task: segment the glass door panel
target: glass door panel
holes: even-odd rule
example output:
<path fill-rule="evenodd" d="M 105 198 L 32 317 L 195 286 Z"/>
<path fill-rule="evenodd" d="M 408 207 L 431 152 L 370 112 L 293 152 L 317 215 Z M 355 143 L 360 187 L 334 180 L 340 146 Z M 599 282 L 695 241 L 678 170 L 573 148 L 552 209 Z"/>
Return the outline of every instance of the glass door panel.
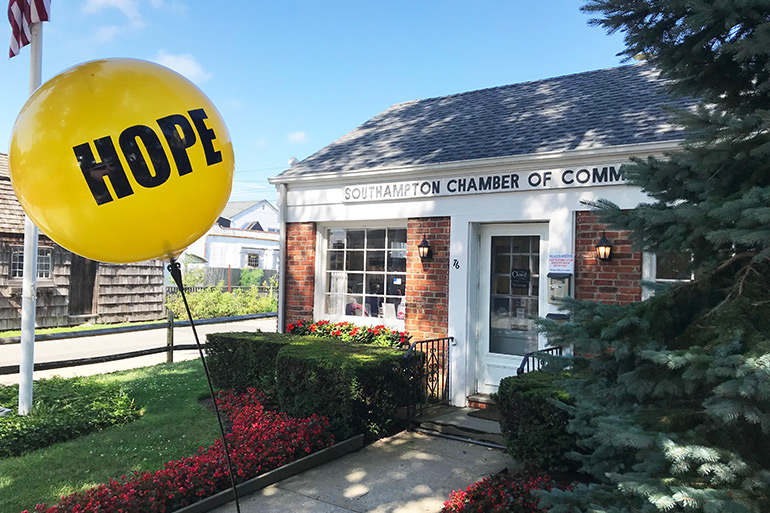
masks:
<path fill-rule="evenodd" d="M 532 318 L 538 316 L 539 292 L 539 248 L 540 236 L 492 236 L 491 251 L 489 313 L 490 329 L 488 353 L 521 356 L 538 348 L 538 337 L 537 328 Z"/>

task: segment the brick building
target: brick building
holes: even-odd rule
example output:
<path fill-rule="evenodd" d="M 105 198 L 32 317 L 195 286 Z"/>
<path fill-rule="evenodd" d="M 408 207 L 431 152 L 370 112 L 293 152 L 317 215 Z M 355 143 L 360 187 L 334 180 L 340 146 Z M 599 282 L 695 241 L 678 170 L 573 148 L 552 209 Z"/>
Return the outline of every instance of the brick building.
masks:
<path fill-rule="evenodd" d="M 568 294 L 580 299 L 617 304 L 640 300 L 645 296 L 641 281 L 665 277 L 664 259 L 635 252 L 627 235 L 601 225 L 585 203 L 602 198 L 629 209 L 646 199 L 640 190 L 626 184 L 621 166 L 632 159 L 675 150 L 683 138 L 680 128 L 672 124 L 663 106 L 690 108 L 691 100 L 669 97 L 658 74 L 645 63 L 397 104 L 270 180 L 278 187 L 284 252 L 280 325 L 303 319 L 347 320 L 359 324 L 383 324 L 410 331 L 415 340 L 452 336 L 450 396 L 453 404 L 464 405 L 471 394 L 495 392 L 501 378 L 514 374 L 525 353 L 548 345 L 532 320 L 536 317 L 564 318 L 557 297 Z M 610 260 L 597 259 L 596 246 L 603 237 L 613 245 Z M 418 245 L 428 244 L 430 256 L 420 259 Z"/>

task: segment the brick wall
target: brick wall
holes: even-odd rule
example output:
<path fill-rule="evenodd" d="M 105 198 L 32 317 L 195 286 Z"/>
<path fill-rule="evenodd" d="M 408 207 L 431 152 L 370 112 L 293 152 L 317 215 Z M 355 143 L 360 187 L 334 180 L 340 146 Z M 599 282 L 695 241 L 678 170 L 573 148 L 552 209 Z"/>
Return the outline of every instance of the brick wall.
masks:
<path fill-rule="evenodd" d="M 642 258 L 641 252 L 634 252 L 629 239 L 629 232 L 624 231 L 610 230 L 604 225 L 599 223 L 597 217 L 589 211 L 576 212 L 575 283 L 575 297 L 579 300 L 595 301 L 607 304 L 624 304 L 641 300 Z M 613 245 L 610 261 L 600 261 L 596 259 L 595 246 L 606 229 L 606 237 Z"/>
<path fill-rule="evenodd" d="M 286 228 L 285 276 L 285 321 L 287 325 L 298 320 L 313 319 L 314 295 L 316 235 L 316 223 L 287 223 Z"/>
<path fill-rule="evenodd" d="M 443 337 L 447 335 L 448 317 L 449 244 L 450 240 L 450 219 L 446 217 L 434 217 L 432 218 L 413 218 L 408 220 L 407 229 L 407 272 L 405 329 L 413 336 L 412 341 Z M 421 262 L 416 248 L 422 239 L 424 234 L 431 246 L 432 258 Z"/>

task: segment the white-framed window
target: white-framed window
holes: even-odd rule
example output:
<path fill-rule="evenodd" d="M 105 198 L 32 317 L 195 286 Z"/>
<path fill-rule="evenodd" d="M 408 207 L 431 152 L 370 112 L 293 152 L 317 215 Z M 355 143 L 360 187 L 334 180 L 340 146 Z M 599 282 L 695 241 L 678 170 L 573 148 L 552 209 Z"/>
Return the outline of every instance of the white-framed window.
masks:
<path fill-rule="evenodd" d="M 52 249 L 48 247 L 38 247 L 37 276 L 38 279 L 50 279 L 52 275 Z M 10 273 L 9 277 L 12 279 L 19 279 L 23 278 L 24 256 L 24 246 L 11 246 Z"/>
<path fill-rule="evenodd" d="M 323 315 L 331 317 L 351 316 L 380 318 L 403 322 L 406 308 L 405 295 L 407 280 L 406 268 L 407 248 L 407 227 L 362 228 L 330 228 L 325 230 L 325 260 L 323 269 L 325 284 L 323 296 Z"/>
<path fill-rule="evenodd" d="M 259 253 L 248 253 L 247 256 L 247 261 L 246 263 L 247 267 L 255 268 L 259 268 L 261 260 L 260 255 Z"/>
<path fill-rule="evenodd" d="M 649 253 L 645 252 L 643 255 L 643 267 L 642 280 L 647 282 L 666 283 L 673 283 L 690 281 L 694 279 L 694 275 L 690 268 L 692 258 L 689 253 Z M 654 290 L 643 286 L 642 291 L 642 299 L 646 299 L 654 294 Z"/>

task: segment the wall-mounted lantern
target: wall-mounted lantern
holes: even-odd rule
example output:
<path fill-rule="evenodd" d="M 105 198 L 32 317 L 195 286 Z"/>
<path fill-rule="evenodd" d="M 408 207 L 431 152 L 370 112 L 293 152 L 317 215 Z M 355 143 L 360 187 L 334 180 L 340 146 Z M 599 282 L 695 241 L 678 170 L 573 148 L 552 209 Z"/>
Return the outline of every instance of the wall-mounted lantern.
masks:
<path fill-rule="evenodd" d="M 604 231 L 599 241 L 595 246 L 597 259 L 605 261 L 610 260 L 611 256 L 612 248 L 612 244 L 607 240 Z"/>
<path fill-rule="evenodd" d="M 418 255 L 422 261 L 430 259 L 431 255 L 431 248 L 424 234 L 422 241 L 417 247 L 418 249 Z"/>

